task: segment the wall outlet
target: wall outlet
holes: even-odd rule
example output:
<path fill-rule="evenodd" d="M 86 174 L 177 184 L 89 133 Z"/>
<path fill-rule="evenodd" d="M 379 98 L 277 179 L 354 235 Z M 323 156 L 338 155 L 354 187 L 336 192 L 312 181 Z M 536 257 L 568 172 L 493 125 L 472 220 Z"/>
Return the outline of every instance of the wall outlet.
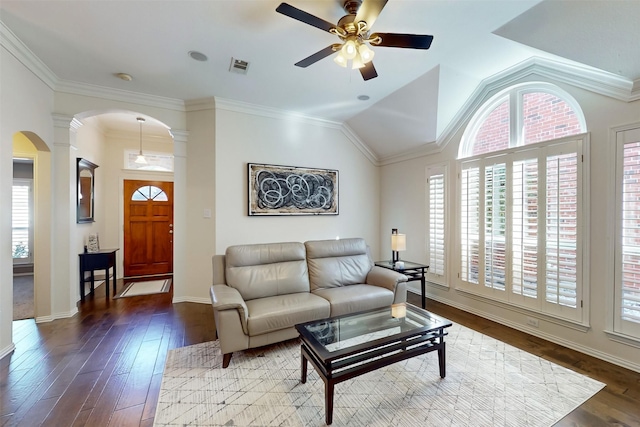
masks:
<path fill-rule="evenodd" d="M 539 326 L 539 320 L 535 318 L 529 317 L 527 317 L 526 320 L 527 325 L 529 325 L 538 328 Z"/>

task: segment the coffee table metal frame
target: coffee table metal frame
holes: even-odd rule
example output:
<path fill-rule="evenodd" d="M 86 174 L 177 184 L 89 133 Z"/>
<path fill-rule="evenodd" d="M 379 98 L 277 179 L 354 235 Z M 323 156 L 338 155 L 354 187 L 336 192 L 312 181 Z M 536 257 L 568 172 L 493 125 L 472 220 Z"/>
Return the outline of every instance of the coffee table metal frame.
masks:
<path fill-rule="evenodd" d="M 328 350 L 309 329 L 326 324 L 340 325 L 356 319 L 360 316 L 370 314 L 374 316 L 378 314 L 384 319 L 384 312 L 388 313 L 387 323 L 391 317 L 391 308 L 377 309 L 304 323 L 295 326 L 301 337 L 301 382 L 306 384 L 307 374 L 307 362 L 311 363 L 325 384 L 325 415 L 327 425 L 332 423 L 334 393 L 334 386 L 339 383 L 403 360 L 434 351 L 438 351 L 439 372 L 441 379 L 446 376 L 445 344 L 444 337 L 448 334 L 444 329 L 452 325 L 450 321 L 406 303 L 406 316 L 430 318 L 428 323 L 421 327 L 413 326 L 394 334 L 333 351 Z M 358 336 L 359 332 L 348 326 L 336 334 L 344 334 L 351 338 Z M 371 332 L 371 324 L 366 324 L 370 328 L 365 331 L 360 324 L 361 332 Z M 402 325 L 403 319 L 398 319 L 398 326 Z"/>

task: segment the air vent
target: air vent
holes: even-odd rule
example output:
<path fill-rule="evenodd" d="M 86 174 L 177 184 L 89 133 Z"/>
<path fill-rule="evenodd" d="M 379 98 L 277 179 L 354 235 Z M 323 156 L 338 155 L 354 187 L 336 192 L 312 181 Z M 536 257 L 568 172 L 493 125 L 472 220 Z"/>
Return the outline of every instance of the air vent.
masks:
<path fill-rule="evenodd" d="M 235 73 L 246 75 L 248 71 L 249 63 L 249 62 L 237 59 L 236 59 L 232 57 L 231 59 L 231 63 L 229 71 Z"/>

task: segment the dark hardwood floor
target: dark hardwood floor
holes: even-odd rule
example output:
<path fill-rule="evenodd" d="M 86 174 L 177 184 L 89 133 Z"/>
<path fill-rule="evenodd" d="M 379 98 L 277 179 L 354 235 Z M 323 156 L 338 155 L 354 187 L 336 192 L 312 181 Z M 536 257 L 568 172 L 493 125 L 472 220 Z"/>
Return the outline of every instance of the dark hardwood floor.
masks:
<path fill-rule="evenodd" d="M 152 426 L 166 354 L 169 349 L 214 340 L 215 332 L 212 309 L 208 304 L 182 303 L 171 305 L 172 293 L 117 299 L 105 299 L 104 290 L 100 288 L 79 307 L 80 313 L 72 318 L 36 325 L 33 320 L 14 321 L 15 352 L 0 361 L 0 426 Z M 640 374 L 598 360 L 430 300 L 427 309 L 458 323 L 606 383 L 607 387 L 559 422 L 558 426 L 640 426 Z M 419 304 L 419 297 L 410 294 L 410 303 Z"/>

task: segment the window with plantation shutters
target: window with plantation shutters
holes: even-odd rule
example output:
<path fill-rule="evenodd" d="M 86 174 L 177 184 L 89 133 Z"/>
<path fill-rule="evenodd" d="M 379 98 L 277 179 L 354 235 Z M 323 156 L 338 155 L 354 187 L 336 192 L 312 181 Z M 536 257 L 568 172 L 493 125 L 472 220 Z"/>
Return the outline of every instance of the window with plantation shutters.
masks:
<path fill-rule="evenodd" d="M 32 262 L 31 249 L 32 244 L 31 215 L 31 188 L 32 182 L 28 180 L 14 179 L 12 190 L 12 256 L 15 264 Z"/>
<path fill-rule="evenodd" d="M 460 273 L 462 287 L 490 298 L 571 320 L 581 320 L 581 291 L 579 287 L 582 266 L 581 237 L 578 232 L 582 224 L 581 171 L 582 139 L 567 142 L 542 144 L 535 149 L 528 147 L 487 158 L 472 159 L 461 163 L 460 183 L 461 193 L 460 207 L 461 260 Z"/>
<path fill-rule="evenodd" d="M 617 184 L 616 188 L 618 220 L 616 238 L 616 245 L 615 308 L 614 331 L 622 334 L 640 339 L 640 123 L 637 128 L 616 132 L 617 152 Z"/>
<path fill-rule="evenodd" d="M 428 259 L 429 270 L 428 271 L 429 280 L 441 284 L 445 284 L 446 262 L 446 208 L 445 197 L 446 191 L 445 184 L 446 168 L 442 167 L 432 167 L 427 169 L 427 201 Z"/>
<path fill-rule="evenodd" d="M 588 324 L 588 307 L 583 300 L 588 284 L 583 247 L 588 240 L 586 223 L 587 217 L 583 212 L 584 172 L 588 171 L 583 160 L 583 150 L 587 143 L 586 121 L 578 103 L 569 94 L 553 84 L 541 82 L 527 82 L 507 88 L 497 93 L 480 106 L 465 130 L 458 150 L 459 166 L 459 233 L 458 248 L 460 256 L 458 288 L 489 299 L 576 323 Z"/>

